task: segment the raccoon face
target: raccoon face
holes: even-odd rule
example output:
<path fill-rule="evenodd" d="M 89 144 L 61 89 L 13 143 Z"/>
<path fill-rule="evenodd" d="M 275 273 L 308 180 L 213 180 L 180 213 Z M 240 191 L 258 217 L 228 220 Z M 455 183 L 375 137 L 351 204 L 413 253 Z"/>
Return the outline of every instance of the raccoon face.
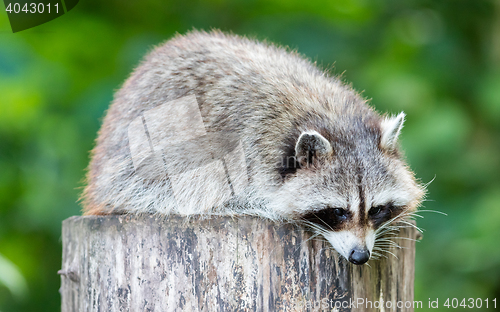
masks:
<path fill-rule="evenodd" d="M 328 240 L 334 249 L 351 262 L 358 265 L 366 263 L 372 255 L 376 240 L 384 228 L 388 225 L 416 209 L 423 195 L 423 190 L 416 182 L 412 173 L 400 158 L 396 150 L 396 141 L 404 120 L 404 113 L 395 117 L 384 119 L 376 129 L 360 129 L 359 124 L 355 130 L 345 134 L 338 133 L 345 136 L 330 141 L 316 131 L 303 132 L 296 143 L 295 154 L 301 168 L 282 185 L 288 194 L 288 206 L 292 208 L 299 220 L 314 231 Z"/>

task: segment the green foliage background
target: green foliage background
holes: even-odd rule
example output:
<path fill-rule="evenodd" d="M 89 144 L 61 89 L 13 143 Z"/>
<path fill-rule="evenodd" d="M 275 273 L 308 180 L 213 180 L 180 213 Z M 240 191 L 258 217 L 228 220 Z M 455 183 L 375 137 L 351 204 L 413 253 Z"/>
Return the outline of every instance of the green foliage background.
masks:
<path fill-rule="evenodd" d="M 492 0 L 317 0 L 212 0 L 176 1 L 82 0 L 72 11 L 49 23 L 15 34 L 11 34 L 6 13 L 0 11 L 0 311 L 58 311 L 60 307 L 58 270 L 61 262 L 61 220 L 81 213 L 77 200 L 88 159 L 102 117 L 116 90 L 145 53 L 177 32 L 184 33 L 188 30 L 218 28 L 290 46 L 327 68 L 334 63 L 335 70 L 367 97 L 378 110 L 396 113 L 403 110 L 409 115 L 401 140 L 409 162 L 421 181 L 431 182 L 425 208 L 446 212 L 448 216 L 426 213 L 419 224 L 425 231 L 423 240 L 417 244 L 416 300 L 456 298 L 500 298 L 500 2 Z"/>

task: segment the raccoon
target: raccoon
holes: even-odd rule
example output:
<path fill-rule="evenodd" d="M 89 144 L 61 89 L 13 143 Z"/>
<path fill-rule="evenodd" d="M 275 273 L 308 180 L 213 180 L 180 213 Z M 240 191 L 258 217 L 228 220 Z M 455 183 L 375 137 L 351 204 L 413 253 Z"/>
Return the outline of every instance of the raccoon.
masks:
<path fill-rule="evenodd" d="M 150 52 L 117 92 L 104 120 L 92 152 L 82 199 L 85 214 L 147 213 L 193 215 L 225 215 L 244 214 L 255 215 L 277 221 L 293 221 L 303 224 L 328 240 L 336 251 L 351 262 L 358 265 L 366 263 L 372 254 L 376 238 L 382 229 L 417 210 L 426 189 L 417 182 L 398 149 L 398 138 L 405 119 L 404 112 L 394 116 L 380 115 L 370 107 L 365 99 L 338 78 L 331 76 L 297 53 L 277 46 L 218 31 L 194 31 L 185 35 L 178 35 Z"/>

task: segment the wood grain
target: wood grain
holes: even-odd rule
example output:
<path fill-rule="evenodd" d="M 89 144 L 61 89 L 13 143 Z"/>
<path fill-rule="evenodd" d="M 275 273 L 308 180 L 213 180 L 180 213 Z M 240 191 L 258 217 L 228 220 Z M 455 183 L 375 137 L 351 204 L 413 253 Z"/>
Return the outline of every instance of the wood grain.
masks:
<path fill-rule="evenodd" d="M 368 265 L 356 266 L 349 263 L 329 247 L 328 243 L 318 239 L 310 239 L 312 234 L 293 224 L 278 224 L 254 217 L 221 217 L 205 219 L 174 216 L 164 217 L 143 215 L 139 216 L 85 216 L 71 217 L 63 222 L 63 259 L 61 279 L 62 311 L 282 311 L 413 311 L 413 307 L 405 308 L 413 299 L 415 245 L 414 240 L 400 239 L 396 242 L 404 248 L 390 250 L 397 258 L 389 254 L 387 258 L 369 261 Z M 414 229 L 404 229 L 398 236 L 416 238 Z M 383 305 L 384 309 L 371 308 L 367 300 L 372 301 L 372 306 Z"/>

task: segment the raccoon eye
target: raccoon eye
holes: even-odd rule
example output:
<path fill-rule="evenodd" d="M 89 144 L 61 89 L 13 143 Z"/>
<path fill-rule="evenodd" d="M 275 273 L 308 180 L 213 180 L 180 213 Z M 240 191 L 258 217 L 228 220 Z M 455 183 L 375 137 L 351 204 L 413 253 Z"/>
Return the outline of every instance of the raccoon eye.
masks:
<path fill-rule="evenodd" d="M 375 216 L 379 214 L 385 207 L 386 206 L 375 206 L 377 207 L 373 207 L 368 211 L 370 212 L 368 212 L 370 216 Z"/>
<path fill-rule="evenodd" d="M 373 207 L 369 210 L 368 215 L 374 227 L 377 228 L 385 222 L 392 220 L 404 211 L 405 206 L 396 206 L 392 201 L 386 204 Z"/>
<path fill-rule="evenodd" d="M 338 220 L 342 221 L 346 219 L 347 217 L 347 211 L 345 209 L 339 208 L 334 208 L 332 211 L 334 215 L 338 218 Z"/>
<path fill-rule="evenodd" d="M 336 216 L 342 216 L 346 215 L 346 211 L 344 209 L 340 208 L 335 208 L 334 207 L 333 212 Z"/>
<path fill-rule="evenodd" d="M 347 210 L 340 208 L 335 208 L 327 207 L 322 210 L 311 212 L 302 216 L 302 219 L 306 220 L 306 221 L 314 223 L 329 230 L 335 230 L 340 229 L 342 225 L 350 216 L 349 212 Z"/>

